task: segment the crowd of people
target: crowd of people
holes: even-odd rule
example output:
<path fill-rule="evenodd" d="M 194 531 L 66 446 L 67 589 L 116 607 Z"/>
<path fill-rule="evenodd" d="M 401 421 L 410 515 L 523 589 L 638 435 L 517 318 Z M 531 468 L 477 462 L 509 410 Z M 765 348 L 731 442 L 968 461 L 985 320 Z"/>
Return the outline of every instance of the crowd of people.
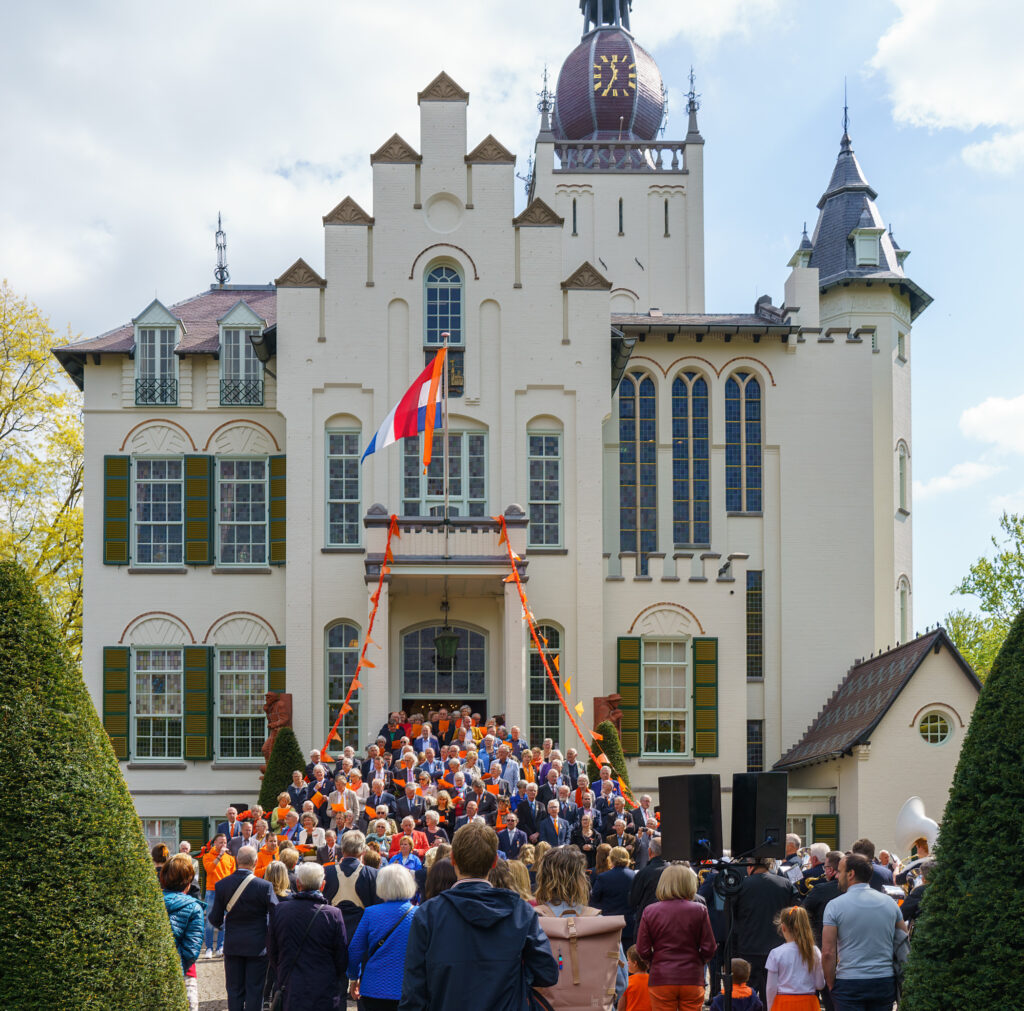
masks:
<path fill-rule="evenodd" d="M 491 1009 L 599 1007 L 627 1011 L 722 1008 L 727 916 L 714 868 L 664 860 L 657 815 L 647 794 L 634 799 L 606 764 L 593 784 L 573 748 L 562 754 L 549 739 L 532 748 L 516 728 L 485 722 L 466 709 L 410 718 L 395 712 L 362 757 L 347 747 L 331 762 L 314 750 L 270 811 L 230 809 L 202 854 L 154 852 L 192 1008 L 197 1008 L 196 960 L 221 955 L 231 1011 L 257 1011 L 277 993 L 282 1011 L 345 1008 L 346 993 L 363 1011 L 458 1008 L 468 1000 Z M 895 993 L 894 952 L 920 902 L 920 884 L 901 907 L 884 889 L 894 883 L 886 857 L 863 839 L 847 854 L 788 836 L 784 861 L 752 860 L 734 904 L 731 1004 L 738 1011 L 882 1011 L 891 1011 Z"/>

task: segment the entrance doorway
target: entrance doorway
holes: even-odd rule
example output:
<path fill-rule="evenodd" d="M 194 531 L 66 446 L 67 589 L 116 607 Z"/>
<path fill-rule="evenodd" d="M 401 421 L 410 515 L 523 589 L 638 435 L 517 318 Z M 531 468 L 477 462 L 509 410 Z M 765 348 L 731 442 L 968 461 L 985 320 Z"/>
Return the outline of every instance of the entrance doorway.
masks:
<path fill-rule="evenodd" d="M 402 706 L 409 716 L 418 711 L 425 715 L 443 705 L 456 713 L 461 705 L 468 704 L 485 719 L 488 714 L 486 665 L 487 643 L 485 634 L 472 628 L 455 625 L 450 630 L 458 636 L 458 645 L 453 659 L 438 659 L 434 639 L 445 630 L 438 624 L 412 629 L 402 634 L 402 665 L 400 691 Z"/>
<path fill-rule="evenodd" d="M 431 711 L 435 712 L 444 707 L 451 713 L 457 713 L 462 705 L 469 705 L 472 713 L 480 713 L 482 724 L 488 717 L 487 700 L 482 698 L 459 698 L 451 696 L 425 699 L 421 698 L 410 698 L 402 700 L 401 707 L 410 717 L 415 713 L 421 713 L 426 719 Z"/>

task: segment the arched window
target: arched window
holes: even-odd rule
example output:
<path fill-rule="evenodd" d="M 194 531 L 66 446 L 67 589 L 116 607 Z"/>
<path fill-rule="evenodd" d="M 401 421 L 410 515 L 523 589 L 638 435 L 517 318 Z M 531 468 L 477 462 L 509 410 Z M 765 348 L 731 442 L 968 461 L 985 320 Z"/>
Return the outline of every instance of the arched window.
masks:
<path fill-rule="evenodd" d="M 435 638 L 443 632 L 442 626 L 429 626 L 412 630 L 402 635 L 402 698 L 477 700 L 486 697 L 486 640 L 484 635 L 476 630 L 453 624 L 450 630 L 458 636 L 458 644 L 454 660 L 439 663 L 436 653 Z"/>
<path fill-rule="evenodd" d="M 558 747 L 561 733 L 561 705 L 531 635 L 530 640 L 529 673 L 529 707 L 527 740 L 538 742 L 550 737 Z M 543 624 L 537 626 L 537 632 L 554 676 L 559 678 L 559 670 L 555 666 L 556 656 L 560 667 L 562 663 L 562 638 L 560 630 L 553 625 Z"/>
<path fill-rule="evenodd" d="M 905 443 L 901 441 L 898 447 L 898 507 L 905 512 L 909 512 L 908 482 L 909 478 L 909 456 L 908 449 Z"/>
<path fill-rule="evenodd" d="M 708 388 L 706 379 L 698 373 L 689 371 L 674 378 L 672 391 L 673 540 L 677 546 L 706 545 L 710 543 L 710 502 Z"/>
<path fill-rule="evenodd" d="M 909 606 L 910 584 L 908 579 L 904 576 L 899 579 L 898 590 L 899 622 L 899 640 L 904 643 L 908 641 L 910 628 L 910 613 Z"/>
<path fill-rule="evenodd" d="M 330 627 L 326 633 L 327 725 L 325 731 L 333 725 L 338 716 L 354 678 L 361 647 L 359 630 L 353 623 L 341 622 Z M 349 745 L 359 749 L 359 696 L 357 691 L 350 701 L 351 711 L 342 716 L 337 732 L 342 741 L 333 741 L 331 750 L 338 750 Z"/>
<path fill-rule="evenodd" d="M 432 349 L 443 344 L 442 333 L 449 332 L 449 344 L 454 345 L 463 345 L 463 280 L 457 269 L 452 265 L 440 264 L 430 269 L 425 278 L 425 315 L 424 346 Z"/>
<path fill-rule="evenodd" d="M 639 574 L 647 575 L 648 555 L 657 550 L 657 443 L 655 386 L 650 377 L 640 372 L 632 372 L 623 377 L 619 391 L 620 495 L 620 551 L 639 554 Z"/>
<path fill-rule="evenodd" d="M 725 390 L 726 428 L 726 509 L 730 512 L 760 512 L 762 508 L 762 418 L 761 387 L 756 377 L 747 372 L 737 372 L 727 380 Z"/>

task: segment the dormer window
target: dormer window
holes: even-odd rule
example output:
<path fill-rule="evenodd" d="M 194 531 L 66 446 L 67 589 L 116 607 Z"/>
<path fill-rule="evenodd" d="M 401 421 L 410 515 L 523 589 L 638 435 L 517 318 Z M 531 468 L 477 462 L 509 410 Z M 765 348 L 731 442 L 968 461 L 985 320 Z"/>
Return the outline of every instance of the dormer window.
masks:
<path fill-rule="evenodd" d="M 175 406 L 178 401 L 177 357 L 174 353 L 177 334 L 174 327 L 140 327 L 137 332 L 135 355 L 136 369 L 136 405 Z"/>
<path fill-rule="evenodd" d="M 878 237 L 873 230 L 861 232 L 858 230 L 855 239 L 856 266 L 877 266 L 879 262 L 879 244 Z"/>
<path fill-rule="evenodd" d="M 220 386 L 220 402 L 222 406 L 262 406 L 264 401 L 263 367 L 255 354 L 249 338 L 259 333 L 258 329 L 228 328 L 222 330 L 220 362 L 221 373 Z"/>

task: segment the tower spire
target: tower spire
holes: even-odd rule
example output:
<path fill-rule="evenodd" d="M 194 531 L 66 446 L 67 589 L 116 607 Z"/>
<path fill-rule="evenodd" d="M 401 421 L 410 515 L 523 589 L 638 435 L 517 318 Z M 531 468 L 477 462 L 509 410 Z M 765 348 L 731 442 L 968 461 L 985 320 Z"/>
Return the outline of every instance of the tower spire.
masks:
<path fill-rule="evenodd" d="M 703 142 L 699 129 L 697 119 L 697 112 L 700 107 L 700 96 L 695 89 L 695 70 L 691 65 L 689 76 L 689 91 L 687 95 L 687 110 L 689 118 L 686 142 Z"/>
<path fill-rule="evenodd" d="M 537 105 L 538 110 L 541 114 L 541 123 L 540 132 L 543 134 L 551 134 L 551 114 L 553 107 L 553 97 L 549 87 L 549 74 L 547 64 L 545 64 L 543 74 L 543 86 L 542 91 L 538 93 L 539 101 Z"/>
<path fill-rule="evenodd" d="M 217 254 L 217 261 L 214 273 L 215 278 L 220 286 L 224 286 L 229 281 L 230 277 L 226 260 L 226 235 L 222 228 L 221 217 L 221 213 L 218 211 L 218 225 L 215 237 Z"/>
<path fill-rule="evenodd" d="M 843 133 L 841 141 L 841 150 L 845 152 L 852 152 L 852 143 L 849 134 L 849 111 L 847 93 L 847 81 L 844 75 L 844 95 L 843 118 Z"/>

